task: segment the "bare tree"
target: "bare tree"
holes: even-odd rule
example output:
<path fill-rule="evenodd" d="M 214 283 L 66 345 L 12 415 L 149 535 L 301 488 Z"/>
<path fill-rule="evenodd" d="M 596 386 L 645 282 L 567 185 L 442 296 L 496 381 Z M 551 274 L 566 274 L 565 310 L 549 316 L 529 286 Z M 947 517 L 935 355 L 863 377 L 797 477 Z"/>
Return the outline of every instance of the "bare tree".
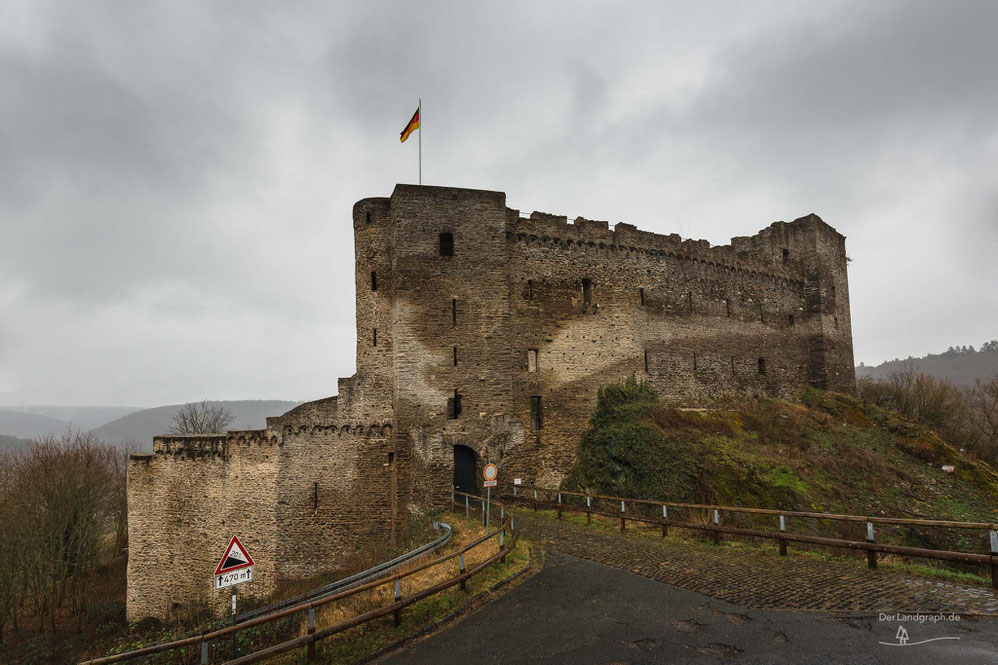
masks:
<path fill-rule="evenodd" d="M 179 408 L 173 417 L 170 432 L 174 434 L 184 435 L 199 434 L 224 433 L 235 417 L 231 410 L 221 404 L 202 401 L 188 403 Z"/>
<path fill-rule="evenodd" d="M 118 451 L 98 440 L 92 434 L 67 431 L 61 438 L 47 437 L 4 459 L 0 471 L 0 525 L 3 535 L 0 550 L 0 591 L 8 598 L 0 601 L 0 625 L 10 619 L 17 631 L 17 614 L 24 601 L 29 601 L 40 626 L 55 631 L 57 609 L 64 608 L 75 619 L 79 630 L 93 594 L 92 571 L 115 555 L 113 547 L 120 509 L 116 499 L 125 485 L 124 467 L 117 461 Z"/>
<path fill-rule="evenodd" d="M 998 461 L 998 377 L 986 382 L 978 380 L 974 386 L 965 390 L 963 394 L 966 404 L 966 427 L 968 431 L 968 444 L 983 458 L 994 464 Z"/>

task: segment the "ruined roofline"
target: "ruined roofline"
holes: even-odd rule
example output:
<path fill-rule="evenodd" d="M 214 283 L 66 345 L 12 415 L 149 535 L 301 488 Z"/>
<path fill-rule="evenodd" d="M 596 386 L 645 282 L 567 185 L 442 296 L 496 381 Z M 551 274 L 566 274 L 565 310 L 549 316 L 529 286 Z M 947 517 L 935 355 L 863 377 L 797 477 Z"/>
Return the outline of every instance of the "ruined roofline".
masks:
<path fill-rule="evenodd" d="M 625 241 L 647 243 L 648 247 L 694 252 L 731 250 L 746 251 L 739 246 L 749 241 L 778 233 L 792 232 L 813 225 L 819 225 L 826 231 L 831 232 L 843 239 L 846 238 L 812 212 L 791 222 L 775 221 L 752 236 L 734 236 L 728 244 L 712 245 L 705 239 L 682 238 L 678 233 L 664 234 L 641 230 L 631 223 L 620 222 L 612 225 L 608 222 L 578 217 L 571 221 L 565 216 L 535 211 L 524 217 L 519 210 L 507 208 L 507 216 L 512 232 L 543 231 L 551 233 L 565 232 L 583 240 L 596 240 L 621 244 Z"/>

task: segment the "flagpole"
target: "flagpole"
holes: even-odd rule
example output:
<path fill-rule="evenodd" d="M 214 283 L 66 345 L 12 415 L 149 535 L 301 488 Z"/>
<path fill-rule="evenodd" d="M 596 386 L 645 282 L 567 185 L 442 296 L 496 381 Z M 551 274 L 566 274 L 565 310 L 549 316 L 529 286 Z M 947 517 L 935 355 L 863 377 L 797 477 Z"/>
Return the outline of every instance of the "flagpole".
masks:
<path fill-rule="evenodd" d="M 419 128 L 420 134 L 418 138 L 419 142 L 419 183 L 421 186 L 421 140 L 423 123 L 421 109 L 421 99 L 420 97 L 418 106 Z"/>

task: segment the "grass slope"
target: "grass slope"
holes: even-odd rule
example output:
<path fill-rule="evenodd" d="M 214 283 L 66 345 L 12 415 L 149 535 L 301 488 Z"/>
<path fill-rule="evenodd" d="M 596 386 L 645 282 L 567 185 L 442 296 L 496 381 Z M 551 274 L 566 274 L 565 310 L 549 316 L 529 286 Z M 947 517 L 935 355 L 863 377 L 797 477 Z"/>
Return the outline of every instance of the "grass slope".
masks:
<path fill-rule="evenodd" d="M 993 469 L 946 444 L 938 435 L 893 413 L 863 404 L 852 397 L 813 389 L 803 391 L 800 404 L 772 399 L 730 401 L 713 410 L 684 411 L 661 404 L 650 387 L 632 380 L 601 389 L 590 429 L 583 436 L 578 461 L 566 480 L 565 489 L 587 489 L 595 493 L 686 502 L 701 502 L 765 508 L 998 522 L 998 476 Z M 947 463 L 956 466 L 955 473 L 946 474 L 940 468 Z"/>

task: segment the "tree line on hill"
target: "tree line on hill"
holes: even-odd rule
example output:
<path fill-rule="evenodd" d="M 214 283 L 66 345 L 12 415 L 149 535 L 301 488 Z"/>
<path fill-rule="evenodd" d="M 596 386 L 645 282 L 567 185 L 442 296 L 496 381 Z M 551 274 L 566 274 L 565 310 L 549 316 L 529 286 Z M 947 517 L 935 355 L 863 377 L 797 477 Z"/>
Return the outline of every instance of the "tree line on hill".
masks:
<path fill-rule="evenodd" d="M 8 625 L 18 634 L 25 628 L 54 632 L 71 627 L 80 632 L 95 603 L 101 600 L 94 572 L 122 559 L 127 549 L 126 467 L 130 450 L 106 443 L 91 432 L 67 431 L 60 436 L 48 436 L 28 441 L 26 446 L 0 452 L 0 630 L 1 645 Z M 223 405 L 202 402 L 185 404 L 174 416 L 171 434 L 196 434 L 224 432 L 235 416 Z"/>
<path fill-rule="evenodd" d="M 875 366 L 870 366 L 863 363 L 856 367 L 857 377 L 872 377 L 882 380 L 888 380 L 891 375 L 913 367 L 917 372 L 945 380 L 957 385 L 966 386 L 973 386 L 978 379 L 986 381 L 998 375 L 998 340 L 992 340 L 982 344 L 976 350 L 973 345 L 951 346 L 943 353 L 930 353 L 922 357 L 912 357 L 890 360 Z"/>

